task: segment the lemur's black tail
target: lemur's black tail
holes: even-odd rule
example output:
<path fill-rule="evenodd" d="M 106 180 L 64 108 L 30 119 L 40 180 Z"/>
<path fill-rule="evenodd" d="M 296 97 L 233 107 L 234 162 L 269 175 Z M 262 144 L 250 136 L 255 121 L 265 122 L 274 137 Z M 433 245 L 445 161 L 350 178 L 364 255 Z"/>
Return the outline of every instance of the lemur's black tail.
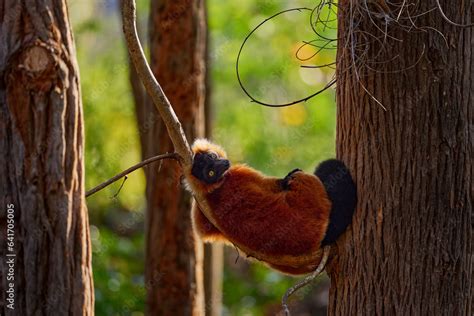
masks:
<path fill-rule="evenodd" d="M 348 169 L 342 161 L 334 159 L 323 161 L 316 169 L 315 174 L 323 183 L 330 199 L 332 203 L 332 207 L 330 215 L 330 222 L 329 222 L 325 237 L 321 243 L 323 246 L 334 243 L 339 236 L 343 233 L 347 226 L 351 223 L 353 214 L 354 213 L 357 201 L 357 194 L 355 184 Z"/>

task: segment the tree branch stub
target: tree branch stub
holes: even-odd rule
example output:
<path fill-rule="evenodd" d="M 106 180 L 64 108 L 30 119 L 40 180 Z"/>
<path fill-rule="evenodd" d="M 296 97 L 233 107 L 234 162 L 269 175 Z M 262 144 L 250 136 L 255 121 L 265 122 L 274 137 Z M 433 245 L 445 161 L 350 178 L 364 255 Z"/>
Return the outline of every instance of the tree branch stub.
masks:
<path fill-rule="evenodd" d="M 180 156 L 175 153 L 168 153 L 149 158 L 127 169 L 104 182 L 91 189 L 86 192 L 85 197 L 88 197 L 92 195 L 113 183 L 126 176 L 134 171 L 151 163 L 164 159 L 168 158 L 173 159 L 180 161 Z"/>

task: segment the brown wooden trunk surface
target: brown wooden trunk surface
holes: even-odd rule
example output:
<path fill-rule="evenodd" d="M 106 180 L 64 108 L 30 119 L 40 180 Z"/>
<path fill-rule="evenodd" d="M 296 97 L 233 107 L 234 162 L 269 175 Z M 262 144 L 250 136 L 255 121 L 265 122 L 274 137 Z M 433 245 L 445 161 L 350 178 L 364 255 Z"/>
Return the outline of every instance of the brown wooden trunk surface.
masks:
<path fill-rule="evenodd" d="M 391 74 L 362 70 L 363 82 L 369 91 L 386 107 L 386 112 L 366 94 L 357 81 L 353 70 L 343 72 L 352 63 L 347 49 L 339 48 L 339 59 L 337 137 L 337 155 L 347 163 L 355 178 L 358 189 L 358 206 L 351 229 L 338 241 L 334 257 L 327 268 L 332 281 L 329 303 L 329 315 L 473 315 L 473 176 L 474 158 L 473 151 L 474 95 L 473 30 L 455 27 L 444 21 L 437 10 L 417 21 L 419 25 L 431 25 L 446 35 L 448 48 L 441 36 L 434 31 L 392 34 L 404 42 L 390 41 L 384 56 L 388 60 L 398 53 L 401 57 L 399 64 L 387 64 L 383 70 L 391 71 L 407 67 L 414 63 L 425 49 L 425 54 L 415 68 L 396 74 Z M 467 2 L 455 2 L 444 0 L 440 2 L 448 16 L 460 23 L 469 23 L 472 10 Z M 340 45 L 346 40 L 350 17 L 348 12 L 349 0 L 339 2 L 340 6 L 347 9 L 339 15 Z M 361 24 L 362 30 L 381 35 L 368 20 Z M 436 1 L 425 1 L 420 4 L 420 13 L 435 6 Z M 373 57 L 377 50 L 371 47 L 368 55 Z"/>
<path fill-rule="evenodd" d="M 88 216 L 84 198 L 83 137 L 83 120 L 74 44 L 68 19 L 66 2 L 59 0 L 46 1 L 36 0 L 5 0 L 0 2 L 0 199 L 0 224 L 1 234 L 0 250 L 2 261 L 0 315 L 93 315 L 93 284 L 91 266 L 91 247 L 89 235 Z M 15 216 L 15 310 L 6 309 L 4 296 L 6 287 L 5 240 L 6 204 L 14 204 Z"/>
<path fill-rule="evenodd" d="M 180 180 L 180 169 L 175 161 L 163 161 L 162 165 L 154 164 L 146 170 L 148 207 L 146 225 L 146 259 L 147 315 L 202 315 L 204 310 L 203 298 L 202 245 L 196 242 L 192 230 L 190 215 L 191 195 L 183 189 Z M 189 140 L 204 135 L 205 63 L 206 26 L 203 1 L 169 0 L 156 0 L 151 2 L 150 22 L 149 26 L 151 58 L 151 66 L 154 73 L 174 107 Z M 145 103 L 145 108 L 137 111 L 140 127 L 144 158 L 160 153 L 173 151 L 173 147 L 163 124 L 150 100 Z"/>
<path fill-rule="evenodd" d="M 223 295 L 222 291 L 223 285 L 224 245 L 216 243 L 212 244 L 207 242 L 204 246 L 204 275 L 205 307 L 205 315 L 210 316 L 222 316 L 222 301 Z"/>
<path fill-rule="evenodd" d="M 221 316 L 222 312 L 224 259 L 224 245 L 220 243 L 206 243 L 204 246 L 204 258 L 203 262 L 204 284 L 205 314 L 208 316 Z M 212 140 L 212 136 L 214 117 L 214 108 L 212 103 L 211 105 L 212 79 L 210 73 L 210 68 L 213 66 L 210 57 L 210 41 L 209 30 L 207 27 L 206 32 L 206 51 L 205 55 L 206 59 L 205 88 L 206 86 L 205 105 L 205 137 Z M 208 11 L 205 5 L 205 18 L 207 24 L 208 18 Z"/>

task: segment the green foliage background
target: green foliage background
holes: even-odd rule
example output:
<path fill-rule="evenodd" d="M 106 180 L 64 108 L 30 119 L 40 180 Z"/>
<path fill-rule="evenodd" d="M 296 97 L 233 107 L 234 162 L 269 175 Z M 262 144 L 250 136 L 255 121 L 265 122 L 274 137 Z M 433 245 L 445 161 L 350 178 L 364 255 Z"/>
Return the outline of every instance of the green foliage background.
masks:
<path fill-rule="evenodd" d="M 286 108 L 268 108 L 252 103 L 239 87 L 235 71 L 237 53 L 244 38 L 261 21 L 281 10 L 293 7 L 315 6 L 314 1 L 253 1 L 249 0 L 229 1 L 208 0 L 208 8 L 210 43 L 211 100 L 213 108 L 213 140 L 223 144 L 233 162 L 244 162 L 270 175 L 280 176 L 297 167 L 312 172 L 318 161 L 334 156 L 335 117 L 336 113 L 333 89 L 305 103 Z M 140 160 L 140 147 L 128 77 L 128 65 L 116 3 L 112 1 L 99 2 L 76 0 L 68 4 L 74 31 L 80 69 L 86 136 L 85 156 L 86 162 L 86 188 L 90 188 Z M 140 171 L 130 175 L 118 197 L 113 197 L 121 183 L 116 184 L 87 199 L 92 226 L 93 262 L 97 315 L 143 315 L 145 289 L 143 273 L 144 259 L 143 214 L 145 205 L 144 196 L 144 174 Z M 249 41 L 241 57 L 241 75 L 246 85 L 257 98 L 267 102 L 288 101 L 305 97 L 323 86 L 333 74 L 330 70 L 302 69 L 295 55 L 303 40 L 310 41 L 315 37 L 310 29 L 308 12 L 293 11 L 265 24 Z M 295 280 L 271 271 L 260 264 L 234 263 L 236 252 L 230 248 L 225 266 L 224 295 L 225 315 L 263 315 L 269 305 L 278 304 L 282 294 Z M 144 31 L 147 27 L 148 1 L 142 0 L 138 2 L 139 23 Z M 327 51 L 306 64 L 327 63 L 333 60 L 335 51 Z M 306 46 L 298 52 L 300 57 L 312 56 L 316 49 L 310 46 Z"/>

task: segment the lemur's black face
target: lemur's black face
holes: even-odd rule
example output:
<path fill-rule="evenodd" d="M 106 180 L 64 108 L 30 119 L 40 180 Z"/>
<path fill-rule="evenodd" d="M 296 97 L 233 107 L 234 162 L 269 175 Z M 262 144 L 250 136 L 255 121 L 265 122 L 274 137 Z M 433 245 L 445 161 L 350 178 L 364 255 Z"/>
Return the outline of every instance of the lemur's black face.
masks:
<path fill-rule="evenodd" d="M 208 184 L 212 184 L 218 182 L 226 171 L 230 168 L 230 164 L 229 160 L 218 157 L 216 154 L 211 152 L 212 153 L 197 153 L 194 157 L 193 166 L 191 171 L 193 176 L 204 182 Z"/>

